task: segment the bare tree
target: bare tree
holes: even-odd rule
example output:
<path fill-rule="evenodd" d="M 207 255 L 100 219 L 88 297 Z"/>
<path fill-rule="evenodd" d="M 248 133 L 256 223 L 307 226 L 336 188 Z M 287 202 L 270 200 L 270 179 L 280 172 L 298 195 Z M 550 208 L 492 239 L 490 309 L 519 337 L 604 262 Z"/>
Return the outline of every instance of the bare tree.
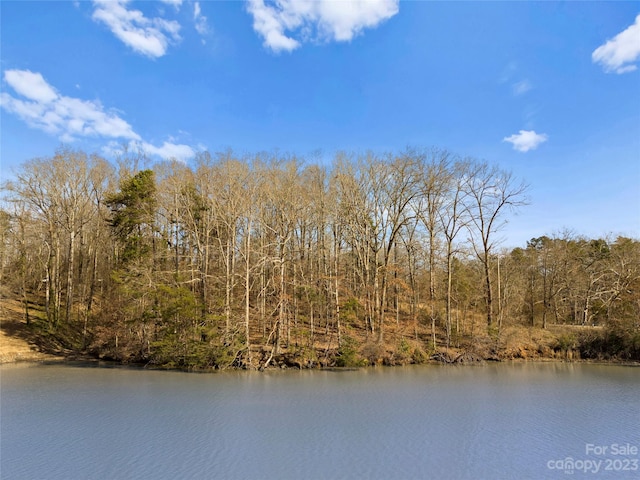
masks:
<path fill-rule="evenodd" d="M 493 295 L 490 260 L 491 254 L 499 239 L 494 238 L 506 222 L 504 215 L 508 211 L 527 204 L 526 193 L 528 186 L 524 183 L 517 183 L 511 173 L 502 171 L 496 167 L 483 162 L 475 164 L 469 171 L 465 179 L 465 188 L 467 192 L 467 204 L 466 208 L 470 214 L 469 230 L 471 242 L 475 253 L 482 265 L 484 273 L 486 314 L 488 328 L 492 328 L 493 320 Z"/>
<path fill-rule="evenodd" d="M 436 257 L 438 250 L 438 245 L 443 226 L 441 221 L 444 205 L 447 200 L 447 189 L 451 180 L 450 166 L 451 162 L 449 152 L 442 150 L 433 149 L 429 154 L 423 156 L 421 164 L 419 194 L 416 209 L 419 218 L 426 231 L 428 242 L 428 261 L 429 291 L 428 296 L 430 309 L 431 329 L 433 348 L 436 349 Z"/>
<path fill-rule="evenodd" d="M 446 276 L 446 293 L 445 297 L 446 305 L 445 311 L 446 317 L 446 329 L 447 349 L 450 345 L 452 324 L 453 271 L 453 262 L 458 252 L 457 243 L 458 235 L 462 229 L 466 227 L 469 220 L 465 200 L 466 193 L 464 187 L 470 166 L 469 161 L 457 161 L 450 169 L 445 181 L 445 190 L 443 194 L 443 204 L 437 212 L 438 220 L 445 240 Z"/>

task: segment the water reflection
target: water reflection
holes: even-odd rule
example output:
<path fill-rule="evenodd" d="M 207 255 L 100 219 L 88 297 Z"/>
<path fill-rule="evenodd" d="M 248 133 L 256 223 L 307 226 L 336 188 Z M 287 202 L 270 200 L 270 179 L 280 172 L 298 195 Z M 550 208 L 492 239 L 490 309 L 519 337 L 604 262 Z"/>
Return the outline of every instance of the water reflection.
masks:
<path fill-rule="evenodd" d="M 558 363 L 522 364 L 465 367 L 441 366 L 372 369 L 355 371 L 233 372 L 207 375 L 114 368 L 102 369 L 63 366 L 1 367 L 1 469 L 3 478 L 423 478 L 554 478 L 564 473 L 547 469 L 549 459 L 584 456 L 585 443 L 604 445 L 626 442 L 640 446 L 640 370 L 626 367 Z M 615 472 L 615 478 L 636 478 L 635 472 Z"/>

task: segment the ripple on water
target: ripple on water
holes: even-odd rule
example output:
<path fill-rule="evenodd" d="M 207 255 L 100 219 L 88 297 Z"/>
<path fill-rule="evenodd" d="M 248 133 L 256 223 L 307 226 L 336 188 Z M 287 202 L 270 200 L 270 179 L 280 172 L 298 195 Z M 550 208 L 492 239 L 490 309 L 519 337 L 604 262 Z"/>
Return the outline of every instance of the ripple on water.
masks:
<path fill-rule="evenodd" d="M 3 478 L 45 478 L 49 479 L 122 478 L 320 478 L 547 478 L 547 460 L 582 455 L 586 443 L 603 444 L 628 442 L 639 446 L 640 377 L 637 369 L 609 366 L 546 364 L 519 364 L 476 367 L 418 367 L 339 372 L 322 371 L 245 373 L 202 375 L 122 369 L 93 369 L 56 366 L 25 368 L 1 367 L 1 469 Z"/>

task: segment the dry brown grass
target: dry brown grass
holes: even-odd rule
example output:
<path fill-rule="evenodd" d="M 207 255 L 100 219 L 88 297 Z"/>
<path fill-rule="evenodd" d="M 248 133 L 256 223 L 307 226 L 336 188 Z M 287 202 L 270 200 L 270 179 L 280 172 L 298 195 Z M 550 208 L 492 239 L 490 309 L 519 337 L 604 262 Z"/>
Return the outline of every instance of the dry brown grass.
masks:
<path fill-rule="evenodd" d="M 14 299 L 7 298 L 4 294 L 0 300 L 0 363 L 9 363 L 25 361 L 31 362 L 46 361 L 60 358 L 40 351 L 38 347 L 39 339 L 37 333 L 24 322 L 24 308 L 22 303 Z M 34 320 L 39 316 L 34 309 Z"/>
<path fill-rule="evenodd" d="M 510 326 L 505 328 L 501 333 L 499 343 L 499 357 L 506 359 L 527 359 L 545 357 L 551 358 L 554 357 L 553 347 L 557 337 L 547 330 L 539 328 L 519 326 Z"/>

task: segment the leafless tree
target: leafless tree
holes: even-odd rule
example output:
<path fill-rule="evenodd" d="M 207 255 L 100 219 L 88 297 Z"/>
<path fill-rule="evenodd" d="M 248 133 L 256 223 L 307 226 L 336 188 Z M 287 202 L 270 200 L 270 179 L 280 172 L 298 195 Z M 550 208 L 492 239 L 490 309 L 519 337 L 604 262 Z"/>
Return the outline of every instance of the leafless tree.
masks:
<path fill-rule="evenodd" d="M 499 240 L 496 236 L 506 222 L 505 213 L 527 203 L 526 194 L 528 186 L 524 183 L 518 183 L 511 173 L 505 172 L 496 167 L 483 162 L 474 164 L 465 178 L 465 186 L 467 203 L 466 208 L 470 215 L 469 229 L 471 244 L 477 257 L 482 265 L 484 273 L 486 314 L 488 328 L 491 328 L 493 323 L 493 289 L 491 275 L 491 254 Z"/>

